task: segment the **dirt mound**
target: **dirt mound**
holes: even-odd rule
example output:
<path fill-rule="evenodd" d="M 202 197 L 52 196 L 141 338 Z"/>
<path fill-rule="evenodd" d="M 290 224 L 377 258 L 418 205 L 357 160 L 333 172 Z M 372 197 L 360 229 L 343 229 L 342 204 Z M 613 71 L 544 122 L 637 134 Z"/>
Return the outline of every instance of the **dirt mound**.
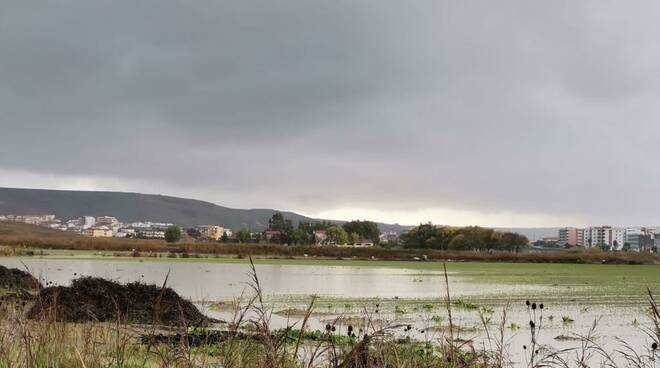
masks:
<path fill-rule="evenodd" d="M 213 321 L 206 317 L 189 301 L 182 298 L 172 289 L 136 282 L 130 283 L 125 285 L 100 278 L 86 277 L 74 280 L 70 287 L 50 287 L 42 290 L 38 296 L 35 303 L 28 313 L 29 318 L 36 319 L 45 317 L 67 322 L 108 321 L 114 321 L 118 319 L 122 322 L 144 324 L 185 325 L 194 326 L 204 325 Z"/>
<path fill-rule="evenodd" d="M 39 281 L 28 272 L 13 268 L 10 269 L 0 265 L 0 288 L 13 290 L 28 291 L 35 291 L 41 288 Z"/>

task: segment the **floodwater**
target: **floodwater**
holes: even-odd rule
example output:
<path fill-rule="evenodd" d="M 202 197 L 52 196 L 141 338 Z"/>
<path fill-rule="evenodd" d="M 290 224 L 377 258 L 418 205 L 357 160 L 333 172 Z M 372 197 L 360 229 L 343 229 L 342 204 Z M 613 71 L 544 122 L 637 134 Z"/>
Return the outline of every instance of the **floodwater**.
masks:
<path fill-rule="evenodd" d="M 341 315 L 347 320 L 338 322 L 339 334 L 350 324 L 367 332 L 371 326 L 412 325 L 414 330 L 406 332 L 399 326 L 394 332 L 421 340 L 440 341 L 447 338 L 448 313 L 444 303 L 446 288 L 444 275 L 441 271 L 347 266 L 281 265 L 258 264 L 255 268 L 269 308 L 274 312 L 270 323 L 276 328 L 301 321 L 302 316 L 297 311 L 304 310 L 312 295 L 319 295 L 311 328 L 320 329 Z M 66 285 L 79 276 L 97 276 L 122 282 L 139 281 L 161 285 L 167 276 L 167 285 L 183 296 L 195 301 L 207 314 L 230 321 L 232 317 L 227 304 L 252 292 L 247 283 L 250 279 L 249 265 L 212 262 L 153 262 L 34 258 L 0 258 L 0 265 L 26 269 L 44 282 Z M 528 350 L 522 347 L 530 345 L 530 317 L 539 324 L 540 308 L 536 318 L 530 315 L 525 302 L 526 295 L 543 295 L 545 286 L 521 284 L 478 283 L 463 277 L 459 271 L 448 275 L 451 298 L 456 302 L 452 304 L 453 325 L 460 327 L 453 337 L 472 341 L 476 349 L 491 347 L 479 313 L 489 321 L 490 337 L 495 338 L 498 334 L 503 309 L 507 309 L 504 333 L 504 339 L 512 359 L 522 365 Z M 579 347 L 581 343 L 570 338 L 586 334 L 597 320 L 597 343 L 612 351 L 620 347 L 619 338 L 644 353 L 653 341 L 645 329 L 651 326 L 647 311 L 648 307 L 637 300 L 628 302 L 614 298 L 596 298 L 590 303 L 553 302 L 544 306 L 542 328 L 538 342 L 559 349 Z M 209 308 L 210 302 L 225 302 L 225 308 Z M 295 310 L 288 315 L 285 310 Z"/>

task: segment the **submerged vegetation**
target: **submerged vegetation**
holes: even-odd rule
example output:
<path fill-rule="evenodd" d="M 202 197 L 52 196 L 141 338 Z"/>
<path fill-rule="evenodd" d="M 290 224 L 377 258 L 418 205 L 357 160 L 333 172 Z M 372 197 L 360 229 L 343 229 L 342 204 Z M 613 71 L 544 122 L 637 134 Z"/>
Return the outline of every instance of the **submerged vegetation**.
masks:
<path fill-rule="evenodd" d="M 207 319 L 189 302 L 167 287 L 167 277 L 161 286 L 136 283 L 124 285 L 106 280 L 84 277 L 75 279 L 70 287 L 42 286 L 38 284 L 13 298 L 3 298 L 0 316 L 0 367 L 269 367 L 276 368 L 311 367 L 356 368 L 361 367 L 464 368 L 473 367 L 490 368 L 515 366 L 530 367 L 654 367 L 659 356 L 657 345 L 660 335 L 660 314 L 650 289 L 647 294 L 650 325 L 646 330 L 650 344 L 636 347 L 627 342 L 620 342 L 617 347 L 600 345 L 597 336 L 598 319 L 585 336 L 568 332 L 552 339 L 574 344 L 569 348 L 556 349 L 542 343 L 550 317 L 543 315 L 548 307 L 537 301 L 526 301 L 529 325 L 520 326 L 508 320 L 508 305 L 499 310 L 480 306 L 463 299 L 451 299 L 448 273 L 444 274 L 447 288 L 439 303 L 422 303 L 406 309 L 395 301 L 394 309 L 415 318 L 421 313 L 428 317 L 429 327 L 420 328 L 403 319 L 386 320 L 381 314 L 382 304 L 378 301 L 344 307 L 358 315 L 330 317 L 321 329 L 312 329 L 311 317 L 318 309 L 319 298 L 312 297 L 305 308 L 285 312 L 289 322 L 285 328 L 271 329 L 271 317 L 275 312 L 264 302 L 263 291 L 256 267 L 250 259 L 249 293 L 231 303 L 219 303 L 214 307 L 232 316 L 224 321 Z M 466 309 L 479 314 L 482 325 L 468 328 L 459 324 L 452 312 L 453 308 Z M 528 335 L 528 341 L 522 346 L 511 345 L 509 334 L 516 332 Z M 466 331 L 477 328 L 484 332 L 485 340 L 478 343 L 465 336 Z M 0 275 L 30 275 L 22 271 L 13 270 Z M 435 338 L 427 337 L 432 330 Z"/>

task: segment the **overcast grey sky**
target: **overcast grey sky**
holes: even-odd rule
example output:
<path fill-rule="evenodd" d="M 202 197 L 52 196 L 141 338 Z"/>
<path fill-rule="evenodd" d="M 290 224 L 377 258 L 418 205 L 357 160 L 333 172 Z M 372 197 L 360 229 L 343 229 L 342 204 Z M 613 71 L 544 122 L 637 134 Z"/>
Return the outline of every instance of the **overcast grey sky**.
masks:
<path fill-rule="evenodd" d="M 660 3 L 627 1 L 354 1 L 265 0 L 217 1 L 0 1 L 0 186 L 138 191 L 198 198 L 233 207 L 266 207 L 292 210 L 310 215 L 345 219 L 363 218 L 411 224 L 429 220 L 437 223 L 513 226 L 660 224 L 660 25 Z"/>

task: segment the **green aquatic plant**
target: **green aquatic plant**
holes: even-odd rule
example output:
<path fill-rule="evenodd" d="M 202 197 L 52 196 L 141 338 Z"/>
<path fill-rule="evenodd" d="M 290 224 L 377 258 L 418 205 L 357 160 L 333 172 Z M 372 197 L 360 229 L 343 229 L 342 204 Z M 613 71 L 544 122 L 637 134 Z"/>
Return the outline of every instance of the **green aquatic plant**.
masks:
<path fill-rule="evenodd" d="M 480 307 L 476 304 L 468 302 L 462 299 L 457 299 L 452 303 L 458 308 L 460 308 L 468 310 L 475 310 L 479 308 Z"/>
<path fill-rule="evenodd" d="M 394 312 L 395 314 L 399 315 L 406 314 L 407 312 L 404 308 L 399 306 L 400 305 L 395 305 Z"/>
<path fill-rule="evenodd" d="M 444 321 L 445 318 L 443 316 L 437 315 L 433 315 L 431 318 L 432 321 L 437 325 L 441 325 Z"/>

